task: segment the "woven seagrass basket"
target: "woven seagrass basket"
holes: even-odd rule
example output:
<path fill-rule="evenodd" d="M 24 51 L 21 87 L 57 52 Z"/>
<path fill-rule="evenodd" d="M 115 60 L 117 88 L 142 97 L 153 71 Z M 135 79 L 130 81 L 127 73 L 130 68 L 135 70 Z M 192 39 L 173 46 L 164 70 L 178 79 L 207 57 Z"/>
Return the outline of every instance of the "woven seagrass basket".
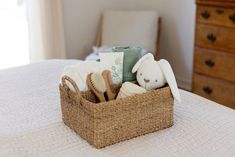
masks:
<path fill-rule="evenodd" d="M 97 99 L 91 91 L 80 92 L 75 82 L 67 76 L 63 76 L 60 86 L 61 103 L 63 122 L 69 127 L 77 133 L 89 143 L 97 148 L 101 148 L 118 142 L 130 139 L 135 137 L 167 128 L 173 125 L 173 99 L 169 87 L 165 87 L 157 90 L 150 91 L 146 93 L 102 103 L 98 103 Z M 67 84 L 67 82 L 71 83 L 75 90 L 70 90 Z M 120 86 L 114 86 L 112 89 L 118 93 Z"/>

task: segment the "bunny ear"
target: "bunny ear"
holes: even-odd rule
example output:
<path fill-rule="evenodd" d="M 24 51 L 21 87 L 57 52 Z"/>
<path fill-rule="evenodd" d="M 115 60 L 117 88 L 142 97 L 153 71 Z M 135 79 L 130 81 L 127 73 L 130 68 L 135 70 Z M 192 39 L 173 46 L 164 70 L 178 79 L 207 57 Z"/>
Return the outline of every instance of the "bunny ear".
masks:
<path fill-rule="evenodd" d="M 146 60 L 154 60 L 154 56 L 150 53 L 147 54 L 143 56 L 143 57 L 139 59 L 137 63 L 136 63 L 132 69 L 132 73 L 135 73 L 143 62 Z"/>
<path fill-rule="evenodd" d="M 158 62 L 163 73 L 168 84 L 175 99 L 180 102 L 181 100 L 181 99 L 177 85 L 175 77 L 172 69 L 168 61 L 163 59 L 162 59 L 159 61 Z"/>

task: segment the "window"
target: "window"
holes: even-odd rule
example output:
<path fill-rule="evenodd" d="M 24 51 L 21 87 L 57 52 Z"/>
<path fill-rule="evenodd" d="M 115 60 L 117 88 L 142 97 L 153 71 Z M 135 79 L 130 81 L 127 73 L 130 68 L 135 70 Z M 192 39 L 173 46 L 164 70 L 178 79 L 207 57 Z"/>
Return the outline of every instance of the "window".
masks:
<path fill-rule="evenodd" d="M 0 0 L 0 69 L 8 68 L 21 65 L 28 64 L 29 62 L 29 49 L 28 28 L 27 19 L 25 6 L 24 5 L 23 0 Z"/>

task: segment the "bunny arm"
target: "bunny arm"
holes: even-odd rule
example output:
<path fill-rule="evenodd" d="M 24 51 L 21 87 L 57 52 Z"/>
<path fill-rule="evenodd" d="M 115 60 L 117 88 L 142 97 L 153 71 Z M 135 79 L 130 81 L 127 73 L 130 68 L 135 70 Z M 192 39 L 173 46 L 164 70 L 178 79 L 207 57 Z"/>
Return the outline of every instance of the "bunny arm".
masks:
<path fill-rule="evenodd" d="M 180 102 L 181 100 L 180 94 L 178 89 L 176 81 L 175 76 L 171 67 L 168 61 L 164 59 L 160 59 L 162 60 L 158 61 L 159 64 L 161 69 L 168 84 L 175 99 Z"/>

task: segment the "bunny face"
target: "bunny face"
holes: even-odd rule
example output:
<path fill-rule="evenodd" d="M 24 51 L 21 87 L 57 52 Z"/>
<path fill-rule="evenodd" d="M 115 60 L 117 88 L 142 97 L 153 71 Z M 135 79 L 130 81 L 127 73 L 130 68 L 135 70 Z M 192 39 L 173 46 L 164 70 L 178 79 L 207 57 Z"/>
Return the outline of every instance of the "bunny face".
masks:
<path fill-rule="evenodd" d="M 137 80 L 140 85 L 141 86 L 148 90 L 150 90 L 162 87 L 163 87 L 167 82 L 175 99 L 179 101 L 181 100 L 176 81 L 173 71 L 168 61 L 161 59 L 160 61 L 156 61 L 154 60 L 154 56 L 150 53 L 148 53 L 139 60 L 134 66 L 132 70 L 132 74 L 133 73 L 137 72 Z"/>
<path fill-rule="evenodd" d="M 144 61 L 140 66 L 138 69 L 137 74 L 137 80 L 140 85 L 141 86 L 146 89 L 149 90 L 155 89 L 161 87 L 165 85 L 166 81 L 162 72 L 157 62 L 155 61 Z M 153 69 L 155 70 L 152 70 Z"/>

